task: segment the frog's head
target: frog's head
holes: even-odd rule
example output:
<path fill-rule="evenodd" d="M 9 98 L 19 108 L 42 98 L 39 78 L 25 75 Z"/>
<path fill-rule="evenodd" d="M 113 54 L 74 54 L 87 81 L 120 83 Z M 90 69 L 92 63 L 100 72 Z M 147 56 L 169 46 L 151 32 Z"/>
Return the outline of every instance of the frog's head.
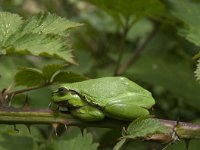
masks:
<path fill-rule="evenodd" d="M 52 93 L 52 102 L 57 103 L 67 102 L 66 103 L 69 101 L 72 100 L 80 99 L 79 95 L 76 91 L 68 89 L 64 87 L 60 87 L 60 88 Z"/>

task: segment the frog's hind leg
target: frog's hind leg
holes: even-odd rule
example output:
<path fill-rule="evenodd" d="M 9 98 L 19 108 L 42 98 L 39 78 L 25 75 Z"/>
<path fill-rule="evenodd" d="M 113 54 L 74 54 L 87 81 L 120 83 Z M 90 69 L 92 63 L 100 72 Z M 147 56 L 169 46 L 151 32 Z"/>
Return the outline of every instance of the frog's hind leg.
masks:
<path fill-rule="evenodd" d="M 84 121 L 91 122 L 100 121 L 104 119 L 104 113 L 98 109 L 91 106 L 83 106 L 81 107 L 75 108 L 70 110 L 70 112 L 73 116 L 78 118 Z"/>
<path fill-rule="evenodd" d="M 133 120 L 141 116 L 149 115 L 149 111 L 147 109 L 143 108 L 140 106 L 138 106 L 129 102 L 125 103 L 121 103 L 118 101 L 113 102 L 113 101 L 109 103 L 105 106 L 105 112 L 106 116 L 116 119 L 123 120 Z"/>

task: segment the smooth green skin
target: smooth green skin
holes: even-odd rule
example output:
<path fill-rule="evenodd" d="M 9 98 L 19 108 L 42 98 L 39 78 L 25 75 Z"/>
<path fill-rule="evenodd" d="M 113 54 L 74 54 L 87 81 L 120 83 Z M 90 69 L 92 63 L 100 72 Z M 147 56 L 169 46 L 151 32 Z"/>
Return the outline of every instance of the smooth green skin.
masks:
<path fill-rule="evenodd" d="M 116 119 L 123 120 L 133 120 L 141 116 L 149 115 L 149 109 L 156 103 L 152 96 L 150 92 L 146 90 L 132 81 L 124 77 L 103 77 L 105 78 L 92 79 L 80 82 L 73 83 L 67 84 L 62 85 L 57 91 L 53 92 L 52 97 L 52 101 L 50 104 L 50 109 L 54 110 L 58 110 L 60 106 L 68 109 L 72 115 L 84 121 L 89 121 L 91 122 L 103 120 L 105 116 Z"/>

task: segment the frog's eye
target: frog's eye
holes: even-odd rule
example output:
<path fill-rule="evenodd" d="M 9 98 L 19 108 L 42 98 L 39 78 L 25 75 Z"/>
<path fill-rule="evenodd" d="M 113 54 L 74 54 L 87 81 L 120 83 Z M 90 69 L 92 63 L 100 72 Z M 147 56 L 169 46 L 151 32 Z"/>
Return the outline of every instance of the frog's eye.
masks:
<path fill-rule="evenodd" d="M 68 91 L 66 88 L 62 87 L 61 86 L 58 90 L 59 95 L 61 95 L 61 96 L 65 95 Z"/>

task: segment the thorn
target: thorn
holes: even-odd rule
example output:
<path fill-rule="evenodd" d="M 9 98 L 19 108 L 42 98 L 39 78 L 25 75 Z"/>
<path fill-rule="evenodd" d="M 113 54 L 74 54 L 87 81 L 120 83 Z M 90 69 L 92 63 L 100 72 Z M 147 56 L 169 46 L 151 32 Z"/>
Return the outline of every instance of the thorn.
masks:
<path fill-rule="evenodd" d="M 84 132 L 85 127 L 79 127 L 82 134 L 82 137 Z"/>
<path fill-rule="evenodd" d="M 8 88 L 5 90 L 10 91 L 13 85 L 11 83 Z"/>
<path fill-rule="evenodd" d="M 172 141 L 170 142 L 175 143 L 175 141 L 179 140 L 178 141 L 180 140 L 176 132 L 176 127 L 180 125 L 179 124 L 180 120 L 179 119 L 175 122 L 177 123 L 173 126 L 172 137 Z"/>
<path fill-rule="evenodd" d="M 31 125 L 30 124 L 26 124 L 26 126 L 30 134 L 31 134 Z"/>
<path fill-rule="evenodd" d="M 19 134 L 19 131 L 16 126 L 16 123 L 14 126 L 14 131 L 18 132 Z"/>
<path fill-rule="evenodd" d="M 23 110 L 25 110 L 29 108 L 28 95 L 26 95 L 24 103 L 22 107 Z"/>
<path fill-rule="evenodd" d="M 179 118 L 174 125 L 172 129 L 171 137 L 170 141 L 166 144 L 162 150 L 164 150 L 169 147 L 169 146 L 173 144 L 177 141 L 181 141 L 180 140 L 176 132 L 176 128 L 179 124 L 180 120 L 179 122 Z"/>
<path fill-rule="evenodd" d="M 8 90 L 5 88 L 0 92 L 3 94 Z"/>
<path fill-rule="evenodd" d="M 56 136 L 58 136 L 57 132 L 57 128 L 59 124 L 55 123 L 53 123 L 52 126 L 54 130 Z"/>
<path fill-rule="evenodd" d="M 186 148 L 188 150 L 189 149 L 189 145 L 190 139 L 185 139 L 184 142 L 185 140 Z"/>
<path fill-rule="evenodd" d="M 68 127 L 67 124 L 64 124 L 66 132 L 68 131 Z"/>

